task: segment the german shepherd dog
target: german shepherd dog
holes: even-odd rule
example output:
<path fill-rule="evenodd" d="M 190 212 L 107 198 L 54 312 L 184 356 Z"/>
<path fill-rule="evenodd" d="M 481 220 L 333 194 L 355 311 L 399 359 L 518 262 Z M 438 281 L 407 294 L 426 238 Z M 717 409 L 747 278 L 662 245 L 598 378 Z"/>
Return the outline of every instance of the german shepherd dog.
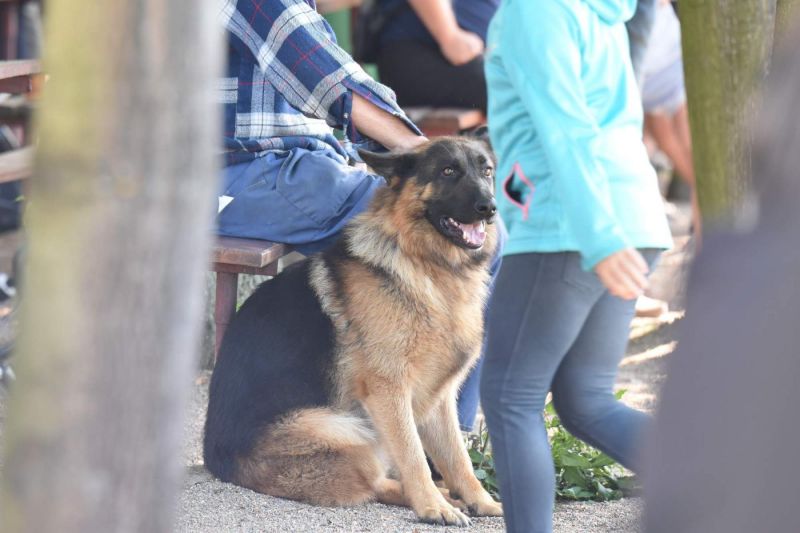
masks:
<path fill-rule="evenodd" d="M 204 444 L 205 465 L 217 478 L 270 495 L 321 505 L 352 505 L 371 500 L 411 507 L 421 521 L 468 526 L 467 514 L 501 516 L 503 507 L 492 499 L 474 475 L 457 422 L 456 397 L 460 385 L 479 356 L 483 332 L 483 310 L 487 293 L 488 267 L 496 246 L 495 206 L 493 194 L 493 157 L 487 144 L 462 136 L 436 139 L 409 153 L 360 153 L 370 167 L 387 178 L 388 186 L 377 192 L 369 208 L 349 223 L 337 245 L 289 268 L 254 291 L 230 323 L 212 376 Z M 439 490 L 432 480 L 426 452 L 448 488 Z"/>

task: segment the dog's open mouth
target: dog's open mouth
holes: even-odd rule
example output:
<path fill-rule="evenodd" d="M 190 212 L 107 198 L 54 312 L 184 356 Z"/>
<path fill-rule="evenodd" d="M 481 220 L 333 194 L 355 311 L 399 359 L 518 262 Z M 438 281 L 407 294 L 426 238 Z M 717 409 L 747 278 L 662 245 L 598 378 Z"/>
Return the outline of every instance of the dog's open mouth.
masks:
<path fill-rule="evenodd" d="M 486 238 L 486 220 L 482 220 L 469 224 L 459 222 L 450 217 L 441 217 L 441 225 L 445 233 L 455 242 L 460 245 L 470 249 L 478 249 L 482 247 Z"/>

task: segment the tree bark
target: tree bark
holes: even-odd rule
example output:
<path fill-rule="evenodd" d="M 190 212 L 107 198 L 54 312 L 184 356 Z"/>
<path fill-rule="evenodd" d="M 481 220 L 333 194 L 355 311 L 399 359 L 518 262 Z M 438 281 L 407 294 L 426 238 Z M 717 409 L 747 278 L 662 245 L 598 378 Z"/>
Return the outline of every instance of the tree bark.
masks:
<path fill-rule="evenodd" d="M 683 0 L 680 4 L 683 41 L 683 55 L 698 195 L 705 218 L 713 224 L 728 221 L 739 213 L 749 193 L 751 169 L 748 150 L 750 143 L 749 124 L 754 114 L 757 90 L 766 75 L 772 46 L 775 17 L 775 0 Z"/>
<path fill-rule="evenodd" d="M 18 376 L 9 405 L 0 509 L 4 532 L 155 532 L 171 530 L 182 468 L 180 458 L 184 414 L 201 322 L 203 281 L 214 214 L 218 120 L 211 93 L 222 50 L 211 0 L 104 0 L 78 10 L 73 0 L 48 1 L 45 69 L 50 77 L 37 126 L 40 142 L 26 216 L 29 240 L 20 336 L 15 364 Z"/>
<path fill-rule="evenodd" d="M 789 31 L 794 27 L 800 26 L 800 0 L 777 0 L 776 13 L 776 36 L 779 40 L 787 31 Z"/>

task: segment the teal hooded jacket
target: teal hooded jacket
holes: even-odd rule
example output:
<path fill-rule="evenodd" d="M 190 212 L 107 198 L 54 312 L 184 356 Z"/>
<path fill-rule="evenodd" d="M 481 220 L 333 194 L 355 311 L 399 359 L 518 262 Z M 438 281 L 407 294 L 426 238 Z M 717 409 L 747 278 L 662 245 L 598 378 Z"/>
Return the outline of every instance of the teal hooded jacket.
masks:
<path fill-rule="evenodd" d="M 490 138 L 498 156 L 497 185 L 498 210 L 510 233 L 504 255 L 532 252 L 578 251 L 584 268 L 589 270 L 606 257 L 625 248 L 670 248 L 672 242 L 655 173 L 642 142 L 642 113 L 641 102 L 631 66 L 624 22 L 632 16 L 637 0 L 504 0 L 489 28 L 485 65 L 489 96 L 488 115 Z"/>

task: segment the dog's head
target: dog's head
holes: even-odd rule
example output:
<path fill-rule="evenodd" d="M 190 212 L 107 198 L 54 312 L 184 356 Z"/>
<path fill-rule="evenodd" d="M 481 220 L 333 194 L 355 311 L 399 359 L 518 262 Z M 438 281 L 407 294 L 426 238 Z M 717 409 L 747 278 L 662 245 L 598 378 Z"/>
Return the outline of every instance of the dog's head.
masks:
<path fill-rule="evenodd" d="M 408 203 L 414 217 L 423 218 L 443 237 L 460 248 L 474 250 L 482 248 L 487 237 L 487 224 L 492 224 L 496 211 L 494 192 L 494 157 L 487 143 L 479 139 L 467 137 L 442 137 L 425 144 L 413 152 L 380 154 L 364 151 L 359 152 L 364 161 L 376 172 L 386 178 L 392 190 L 402 196 L 413 197 Z"/>

